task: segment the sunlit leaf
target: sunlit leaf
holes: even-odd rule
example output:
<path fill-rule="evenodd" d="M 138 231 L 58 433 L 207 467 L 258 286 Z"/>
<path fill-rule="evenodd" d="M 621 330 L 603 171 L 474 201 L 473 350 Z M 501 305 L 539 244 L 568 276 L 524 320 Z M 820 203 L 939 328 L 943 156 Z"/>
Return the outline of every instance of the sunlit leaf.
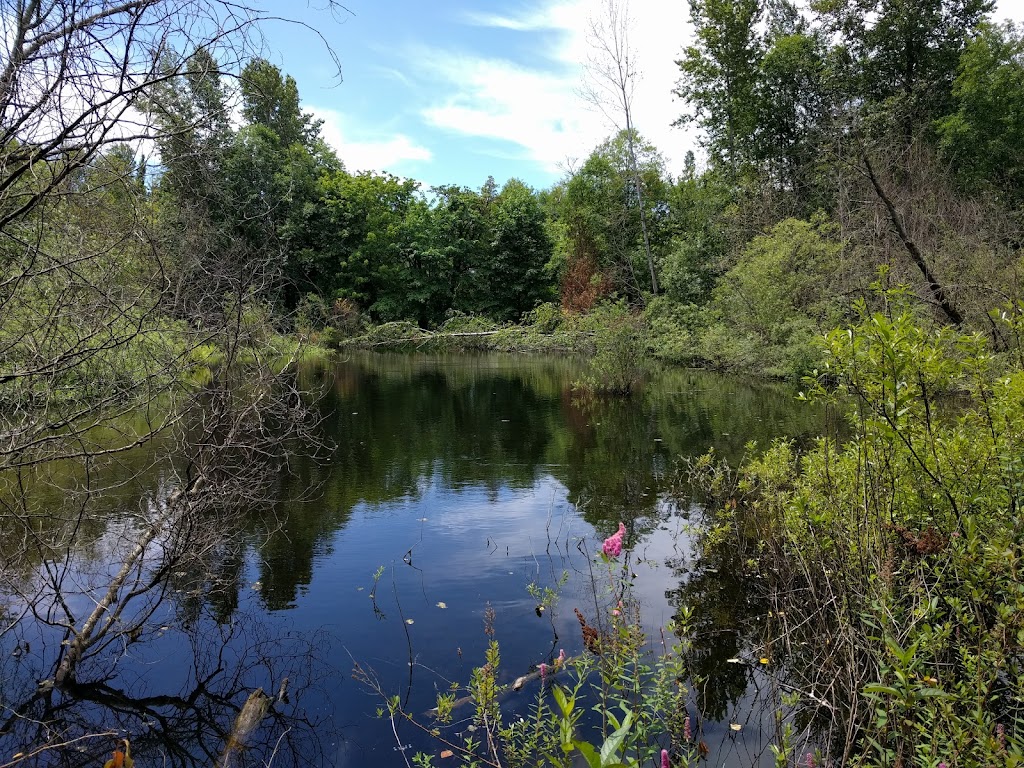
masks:
<path fill-rule="evenodd" d="M 769 663 L 769 659 L 767 657 L 763 657 L 759 660 L 761 664 L 766 665 Z"/>
<path fill-rule="evenodd" d="M 737 723 L 730 723 L 729 727 L 733 731 L 740 731 L 742 727 L 742 725 Z"/>
<path fill-rule="evenodd" d="M 414 620 L 410 618 L 411 619 L 406 619 L 405 622 L 406 624 L 410 625 L 414 624 Z"/>
<path fill-rule="evenodd" d="M 741 663 L 741 660 L 738 658 L 729 658 L 731 659 L 727 659 L 727 663 L 736 664 Z"/>
<path fill-rule="evenodd" d="M 447 609 L 447 605 L 444 601 L 440 601 L 436 603 L 436 606 L 441 609 Z"/>
<path fill-rule="evenodd" d="M 447 750 L 447 749 L 441 751 L 440 756 L 442 758 L 448 758 L 452 757 L 454 753 L 453 752 L 452 750 Z"/>

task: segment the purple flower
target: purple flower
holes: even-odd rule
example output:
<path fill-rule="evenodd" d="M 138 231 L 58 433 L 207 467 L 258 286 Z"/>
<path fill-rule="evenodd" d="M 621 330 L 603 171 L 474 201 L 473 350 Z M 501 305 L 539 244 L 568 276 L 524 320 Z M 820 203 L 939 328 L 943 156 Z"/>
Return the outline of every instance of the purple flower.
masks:
<path fill-rule="evenodd" d="M 805 758 L 805 764 L 806 768 L 815 768 L 816 764 L 814 754 L 811 752 L 807 752 Z"/>
<path fill-rule="evenodd" d="M 684 740 L 688 742 L 692 740 L 691 722 L 688 714 L 684 720 L 683 728 L 683 732 Z"/>
<path fill-rule="evenodd" d="M 670 768 L 669 757 L 669 752 L 664 748 L 661 752 L 661 768 Z"/>
<path fill-rule="evenodd" d="M 546 663 L 541 662 L 539 666 L 540 673 L 542 682 L 546 681 L 547 667 Z"/>
<path fill-rule="evenodd" d="M 621 521 L 617 532 L 605 540 L 603 544 L 602 550 L 604 554 L 610 557 L 618 557 L 622 550 L 624 534 L 627 532 L 624 525 Z"/>

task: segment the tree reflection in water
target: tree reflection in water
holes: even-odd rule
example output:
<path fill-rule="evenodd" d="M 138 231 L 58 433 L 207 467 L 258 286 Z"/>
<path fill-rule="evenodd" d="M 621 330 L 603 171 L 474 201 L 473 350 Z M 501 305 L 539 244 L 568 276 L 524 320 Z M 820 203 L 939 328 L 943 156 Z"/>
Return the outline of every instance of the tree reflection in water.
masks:
<path fill-rule="evenodd" d="M 58 687 L 52 684 L 52 666 L 42 685 L 36 684 L 43 654 L 19 641 L 20 654 L 5 653 L 0 669 L 5 691 L 34 690 L 18 703 L 3 697 L 3 718 L 0 722 L 0 755 L 40 752 L 29 764 L 60 766 L 102 766 L 122 738 L 129 737 L 133 753 L 172 767 L 265 765 L 273 757 L 274 766 L 314 765 L 326 762 L 326 746 L 335 740 L 330 714 L 322 704 L 330 697 L 317 686 L 327 667 L 318 650 L 328 644 L 317 634 L 274 636 L 259 624 L 238 613 L 230 622 L 220 623 L 206 610 L 189 628 L 165 628 L 149 638 L 131 639 L 81 668 L 77 682 Z M 253 690 L 260 687 L 273 699 L 267 714 L 236 749 L 228 749 L 235 721 Z M 120 656 L 133 656 L 130 674 L 120 672 Z"/>

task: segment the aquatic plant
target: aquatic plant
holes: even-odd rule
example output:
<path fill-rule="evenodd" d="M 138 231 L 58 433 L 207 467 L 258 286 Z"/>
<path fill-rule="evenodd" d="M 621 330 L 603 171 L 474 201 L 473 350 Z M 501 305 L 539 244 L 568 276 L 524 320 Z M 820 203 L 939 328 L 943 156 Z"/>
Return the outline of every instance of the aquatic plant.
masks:
<path fill-rule="evenodd" d="M 387 696 L 373 672 L 356 663 L 354 675 L 388 703 L 378 711 L 394 723 L 409 722 L 437 739 L 443 757 L 457 757 L 463 765 L 502 768 L 541 765 L 569 768 L 582 760 L 591 768 L 639 768 L 642 764 L 668 766 L 669 755 L 677 755 L 683 767 L 697 758 L 698 745 L 693 742 L 687 713 L 686 658 L 690 645 L 690 610 L 683 609 L 658 646 L 653 646 L 641 629 L 639 606 L 631 594 L 632 580 L 608 558 L 621 556 L 626 527 L 621 522 L 618 531 L 607 539 L 597 561 L 607 566 L 607 582 L 595 586 L 595 597 L 604 596 L 605 607 L 592 626 L 577 606 L 574 610 L 580 622 L 584 652 L 570 659 L 562 649 L 552 663 L 540 662 L 536 673 L 518 678 L 512 685 L 500 685 L 500 650 L 491 614 L 485 625 L 489 637 L 484 664 L 472 671 L 464 696 L 456 699 L 457 687 L 439 694 L 430 719 L 406 710 L 399 698 Z M 528 717 L 510 717 L 505 708 L 506 695 L 540 679 Z M 472 711 L 472 725 L 458 737 L 454 711 L 463 705 Z M 434 755 L 419 753 L 408 762 L 422 767 L 434 765 Z M 584 718 L 590 710 L 596 717 Z"/>

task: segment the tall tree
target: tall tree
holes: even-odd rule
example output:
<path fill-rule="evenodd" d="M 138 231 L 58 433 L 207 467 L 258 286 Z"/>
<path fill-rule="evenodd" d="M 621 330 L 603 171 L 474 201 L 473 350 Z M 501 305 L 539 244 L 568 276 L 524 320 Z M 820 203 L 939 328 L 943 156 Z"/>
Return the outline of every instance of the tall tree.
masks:
<path fill-rule="evenodd" d="M 520 180 L 510 179 L 502 188 L 489 209 L 490 252 L 486 264 L 491 307 L 487 313 L 499 320 L 516 320 L 547 298 L 550 293 L 550 282 L 544 270 L 552 255 L 552 243 L 545 228 L 543 215 L 536 194 Z"/>
<path fill-rule="evenodd" d="M 930 129 L 932 121 L 950 112 L 952 88 L 961 54 L 993 7 L 993 0 L 868 0 L 862 3 L 843 0 L 817 0 L 810 5 L 819 15 L 826 30 L 837 38 L 837 47 L 832 57 L 838 87 L 847 95 L 848 107 L 860 110 L 867 121 L 868 133 L 878 135 L 888 131 L 894 132 L 907 147 L 916 134 Z"/>
<path fill-rule="evenodd" d="M 764 46 L 758 27 L 763 15 L 762 0 L 690 0 L 690 14 L 695 33 L 695 42 L 684 50 L 683 58 L 676 62 L 682 74 L 673 93 L 685 102 L 686 111 L 676 123 L 695 123 L 706 133 L 705 143 L 715 161 L 723 163 L 736 178 L 753 144 L 751 140 L 757 128 L 757 114 L 755 93 Z"/>
<path fill-rule="evenodd" d="M 959 73 L 953 87 L 954 110 L 937 123 L 941 151 L 966 189 L 974 193 L 991 188 L 1008 207 L 1018 207 L 1024 199 L 1024 35 L 1012 25 L 999 26 L 985 25 L 962 55 Z"/>
<path fill-rule="evenodd" d="M 624 131 L 597 147 L 578 170 L 567 180 L 558 205 L 562 231 L 567 241 L 562 247 L 567 262 L 562 272 L 587 281 L 607 279 L 607 286 L 633 301 L 642 301 L 645 281 L 642 276 L 647 263 L 641 216 L 641 197 L 637 192 L 632 165 L 632 156 L 636 156 L 642 185 L 648 195 L 642 199 L 647 226 L 647 242 L 655 259 L 666 241 L 664 224 L 666 210 L 667 190 L 663 160 L 654 147 L 642 139 L 634 140 L 632 153 Z M 587 275 L 576 274 L 583 267 Z"/>
<path fill-rule="evenodd" d="M 599 12 L 589 20 L 588 39 L 590 50 L 586 63 L 588 78 L 584 86 L 584 96 L 603 113 L 614 128 L 624 137 L 634 193 L 637 197 L 640 226 L 652 294 L 656 296 L 659 292 L 655 262 L 651 247 L 646 208 L 644 204 L 645 190 L 637 156 L 639 136 L 634 123 L 632 106 L 636 79 L 639 75 L 634 51 L 630 41 L 631 21 L 628 10 L 628 0 L 603 0 Z"/>
<path fill-rule="evenodd" d="M 246 65 L 240 74 L 240 85 L 242 100 L 242 115 L 248 124 L 265 126 L 275 134 L 283 148 L 297 143 L 312 148 L 319 135 L 319 129 L 322 122 L 301 110 L 298 88 L 294 78 L 282 74 L 280 69 L 262 58 L 255 58 Z"/>

